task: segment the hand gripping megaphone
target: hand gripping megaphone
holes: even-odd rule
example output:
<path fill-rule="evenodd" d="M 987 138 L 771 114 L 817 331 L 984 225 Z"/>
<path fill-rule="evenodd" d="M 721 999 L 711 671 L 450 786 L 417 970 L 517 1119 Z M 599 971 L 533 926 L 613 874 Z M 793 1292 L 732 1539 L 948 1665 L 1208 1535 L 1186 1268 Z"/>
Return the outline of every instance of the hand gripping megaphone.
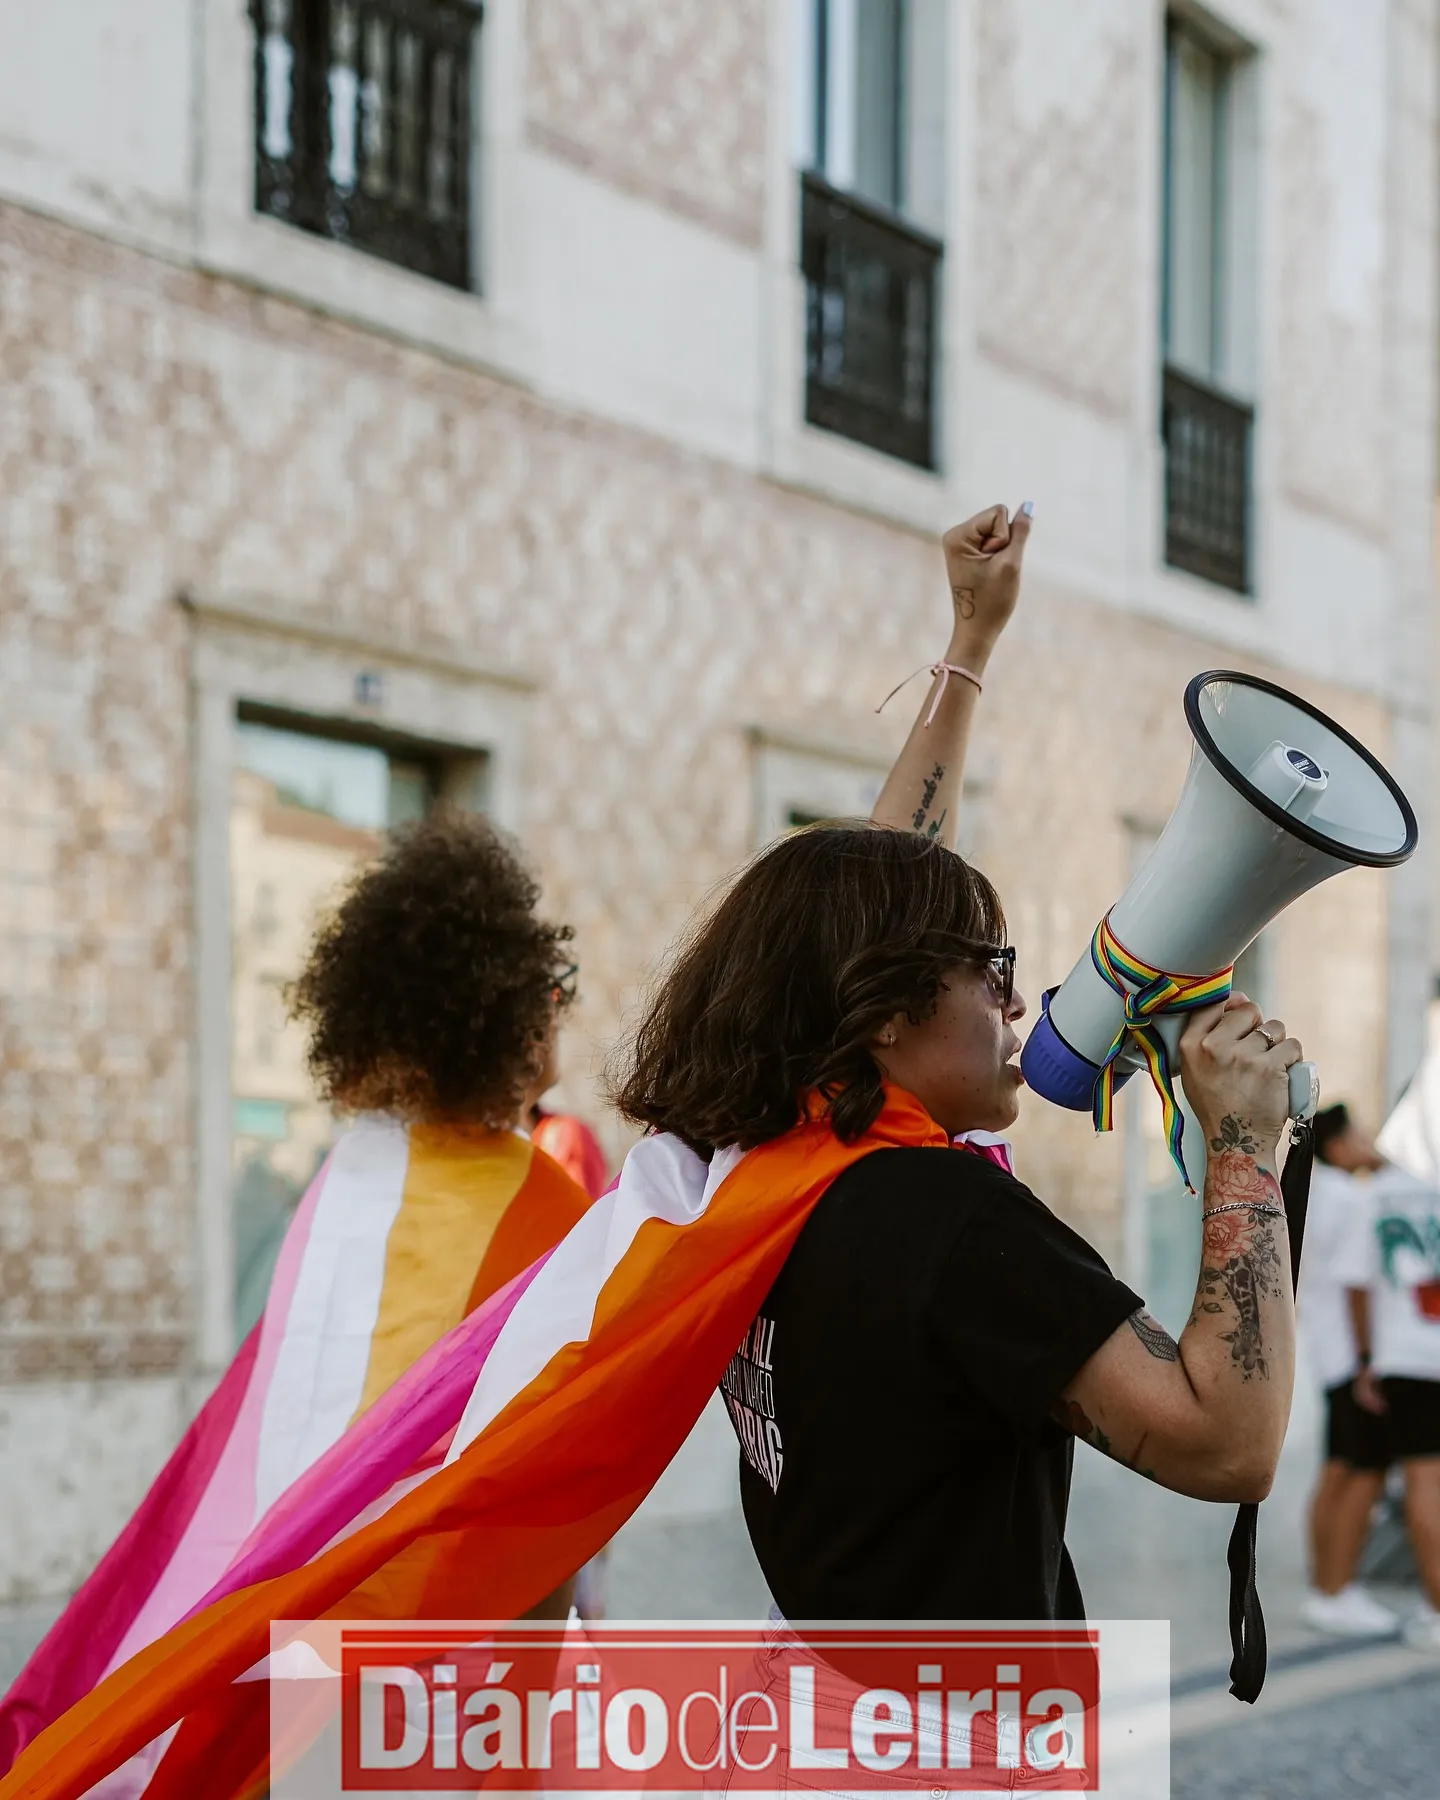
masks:
<path fill-rule="evenodd" d="M 1030 1089 L 1061 1107 L 1093 1111 L 1098 1129 L 1109 1129 L 1114 1092 L 1137 1070 L 1147 1066 L 1164 1105 L 1170 1150 L 1185 1180 L 1180 1112 L 1172 1086 L 1186 1014 L 1229 994 L 1234 961 L 1268 923 L 1300 895 L 1350 866 L 1393 867 L 1411 857 L 1418 835 L 1414 812 L 1394 779 L 1356 739 L 1302 699 L 1263 679 L 1226 670 L 1197 674 L 1185 690 L 1185 715 L 1196 744 L 1182 795 L 1153 850 L 1061 986 L 1047 994 L 1020 1061 Z M 1319 1098 L 1314 1065 L 1302 1062 L 1291 1070 L 1290 1114 L 1306 1118 Z"/>

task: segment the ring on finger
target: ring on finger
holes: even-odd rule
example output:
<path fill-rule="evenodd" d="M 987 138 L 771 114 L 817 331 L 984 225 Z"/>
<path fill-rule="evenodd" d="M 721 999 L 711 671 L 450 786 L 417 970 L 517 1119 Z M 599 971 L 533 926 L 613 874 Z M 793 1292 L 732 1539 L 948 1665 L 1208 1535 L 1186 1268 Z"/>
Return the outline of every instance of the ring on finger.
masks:
<path fill-rule="evenodd" d="M 1278 1040 L 1271 1035 L 1264 1024 L 1255 1026 L 1256 1032 L 1264 1039 L 1268 1050 L 1273 1050 Z"/>

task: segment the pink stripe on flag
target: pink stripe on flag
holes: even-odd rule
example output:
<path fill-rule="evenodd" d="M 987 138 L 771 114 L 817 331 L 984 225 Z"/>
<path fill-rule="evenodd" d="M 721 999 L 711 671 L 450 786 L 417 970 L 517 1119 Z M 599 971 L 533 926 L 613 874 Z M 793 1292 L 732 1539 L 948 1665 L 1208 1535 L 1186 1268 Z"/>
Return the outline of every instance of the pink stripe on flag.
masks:
<path fill-rule="evenodd" d="M 137 1653 L 187 1615 L 195 1600 L 222 1573 L 254 1527 L 256 1502 L 256 1466 L 261 1425 L 307 1242 L 331 1166 L 328 1156 L 303 1198 L 283 1241 L 260 1326 L 254 1373 L 233 1430 L 211 1480 L 171 1560 L 107 1667 L 107 1672 Z"/>
<path fill-rule="evenodd" d="M 136 1615 L 170 1561 L 219 1462 L 243 1400 L 253 1370 L 260 1333 L 257 1324 L 121 1534 L 32 1655 L 0 1705 L 0 1769 L 8 1769 L 25 1744 L 96 1684 Z"/>
<path fill-rule="evenodd" d="M 553 1248 L 485 1301 L 425 1353 L 275 1502 L 217 1583 L 187 1613 L 187 1618 L 236 1590 L 302 1566 L 393 1487 L 415 1471 L 461 1418 L 484 1362 L 518 1301 L 553 1253 Z"/>
<path fill-rule="evenodd" d="M 1008 1174 L 1014 1176 L 1013 1156 L 1009 1142 L 996 1138 L 987 1137 L 980 1139 L 964 1136 L 954 1139 L 954 1147 L 978 1156 L 1000 1168 Z"/>

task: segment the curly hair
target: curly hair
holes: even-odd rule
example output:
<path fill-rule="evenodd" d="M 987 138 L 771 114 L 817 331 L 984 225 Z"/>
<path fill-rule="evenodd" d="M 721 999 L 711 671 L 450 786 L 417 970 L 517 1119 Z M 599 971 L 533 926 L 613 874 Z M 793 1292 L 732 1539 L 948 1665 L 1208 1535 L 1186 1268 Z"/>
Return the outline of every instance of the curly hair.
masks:
<path fill-rule="evenodd" d="M 543 1067 L 556 1007 L 563 1002 L 570 928 L 542 922 L 533 913 L 540 891 L 508 841 L 486 819 L 443 808 L 424 821 L 393 832 L 379 860 L 359 870 L 317 933 L 305 967 L 290 991 L 291 1013 L 310 1030 L 309 1066 L 323 1096 L 342 1111 L 387 1111 L 412 1120 L 455 1120 L 501 1128 L 512 1123 Z"/>
<path fill-rule="evenodd" d="M 818 1090 L 837 1136 L 851 1142 L 871 1126 L 883 1106 L 883 1079 L 869 1047 L 883 1023 L 901 1012 L 918 1021 L 933 1014 L 945 975 L 959 964 L 985 962 L 1003 943 L 1005 926 L 998 895 L 986 878 L 945 847 L 918 835 L 880 827 L 822 824 L 789 834 L 755 860 L 683 940 L 633 1036 L 627 1061 L 612 1070 L 611 1094 L 621 1114 L 636 1125 L 673 1133 L 703 1155 L 720 1146 L 755 1147 L 799 1123 L 806 1094 Z"/>

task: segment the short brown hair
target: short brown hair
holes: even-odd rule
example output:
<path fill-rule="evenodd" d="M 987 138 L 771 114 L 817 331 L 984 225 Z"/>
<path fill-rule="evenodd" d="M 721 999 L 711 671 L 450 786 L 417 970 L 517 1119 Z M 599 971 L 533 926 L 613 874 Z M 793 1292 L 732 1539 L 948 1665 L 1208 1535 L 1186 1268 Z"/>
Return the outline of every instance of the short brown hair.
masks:
<path fill-rule="evenodd" d="M 837 1136 L 851 1142 L 872 1125 L 883 1104 L 883 1082 L 869 1045 L 885 1021 L 901 1012 L 919 1020 L 933 1013 L 945 974 L 962 962 L 982 962 L 1004 943 L 1004 916 L 990 881 L 954 853 L 922 836 L 874 826 L 820 825 L 794 832 L 757 857 L 683 940 L 633 1038 L 627 1066 L 611 1083 L 621 1115 L 636 1125 L 673 1133 L 702 1154 L 731 1143 L 749 1149 L 797 1125 L 806 1093 L 820 1092 Z"/>
<path fill-rule="evenodd" d="M 1312 1123 L 1313 1145 L 1314 1155 L 1324 1162 L 1329 1162 L 1328 1150 L 1339 1139 L 1343 1138 L 1351 1129 L 1351 1121 L 1347 1106 L 1342 1101 L 1316 1112 Z"/>
<path fill-rule="evenodd" d="M 502 1127 L 512 1123 L 541 1068 L 568 959 L 564 949 L 572 931 L 535 918 L 539 889 L 508 841 L 481 816 L 448 808 L 392 834 L 380 858 L 357 872 L 334 911 L 322 922 L 305 968 L 291 991 L 292 1011 L 310 1030 L 309 1066 L 324 1097 L 343 1111 L 391 1111 L 409 1119 L 448 1119 Z"/>

